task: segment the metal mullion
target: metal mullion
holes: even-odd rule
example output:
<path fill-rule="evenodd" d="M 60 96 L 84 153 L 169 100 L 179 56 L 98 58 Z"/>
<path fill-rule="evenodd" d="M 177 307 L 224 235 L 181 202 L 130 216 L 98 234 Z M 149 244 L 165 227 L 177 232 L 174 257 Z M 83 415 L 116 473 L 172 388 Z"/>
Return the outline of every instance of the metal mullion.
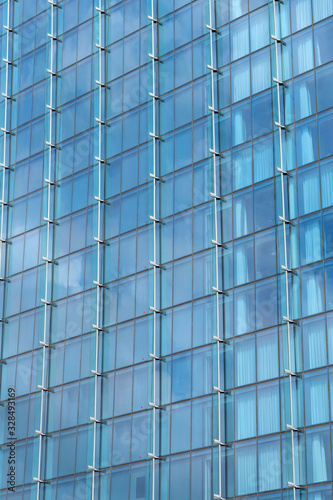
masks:
<path fill-rule="evenodd" d="M 6 154 L 7 156 L 7 130 L 9 130 L 8 124 L 9 120 L 8 112 L 9 100 L 12 98 L 9 95 L 9 87 L 10 83 L 9 74 L 9 67 L 11 63 L 9 60 L 10 40 L 10 33 L 14 35 L 15 31 L 10 28 L 10 15 L 11 5 L 10 0 L 7 0 L 7 19 L 6 24 L 8 29 L 6 29 L 6 58 L 3 58 L 6 67 L 5 82 L 5 91 L 3 95 L 4 99 L 4 119 L 3 132 L 4 136 L 3 143 L 3 153 L 2 174 L 1 210 L 0 227 L 0 241 L 7 243 L 7 237 L 4 237 L 5 202 L 6 192 L 5 186 L 6 184 L 6 170 L 10 171 L 9 160 L 7 166 Z M 7 250 L 5 247 L 4 254 L 4 274 L 6 274 L 6 268 Z M 2 244 L 0 250 L 0 262 L 2 266 L 3 253 Z M 5 315 L 4 304 L 5 306 L 5 300 L 3 303 L 3 315 Z M 8 182 L 7 195 L 7 199 L 9 194 L 9 184 Z M 3 279 L 5 288 L 6 285 L 6 280 L 4 275 Z M 8 227 L 6 233 L 8 234 Z M 4 330 L 4 322 L 3 325 Z"/>
<path fill-rule="evenodd" d="M 45 105 L 49 112 L 49 140 L 44 142 L 48 150 L 48 177 L 44 179 L 47 189 L 47 208 L 46 227 L 46 256 L 41 258 L 45 263 L 45 279 L 44 298 L 40 300 L 44 306 L 43 331 L 43 341 L 39 343 L 43 350 L 42 359 L 42 384 L 38 387 L 41 391 L 40 420 L 40 428 L 34 432 L 39 436 L 38 461 L 38 470 L 37 477 L 33 478 L 37 485 L 37 500 L 40 498 L 40 485 L 46 481 L 41 479 L 43 438 L 45 435 L 44 425 L 47 421 L 47 411 L 46 396 L 45 392 L 49 390 L 47 386 L 46 363 L 46 359 L 49 347 L 48 341 L 50 337 L 50 319 L 52 303 L 52 275 L 54 262 L 53 259 L 53 249 L 51 249 L 50 234 L 52 225 L 56 223 L 54 219 L 54 205 L 55 201 L 53 199 L 53 211 L 51 205 L 52 196 L 51 189 L 51 185 L 55 187 L 56 175 L 56 155 L 53 156 L 52 152 L 53 144 L 52 140 L 53 128 L 53 113 L 56 113 L 53 101 L 53 79 L 55 75 L 54 66 L 57 66 L 56 57 L 56 53 L 54 61 L 54 47 L 56 47 L 59 40 L 54 32 L 54 25 L 57 29 L 56 9 L 60 7 L 57 3 L 47 1 L 50 5 L 51 19 L 50 48 L 50 69 L 48 72 L 50 81 L 49 104 Z M 52 164 L 54 160 L 54 181 L 51 180 L 52 174 Z M 48 285 L 49 275 L 49 271 L 51 276 L 51 286 Z M 50 292 L 50 299 L 47 298 Z"/>
<path fill-rule="evenodd" d="M 293 489 L 293 500 L 296 500 L 295 465 L 295 454 L 294 435 L 293 414 L 292 375 L 291 356 L 291 343 L 290 339 L 291 335 L 290 328 L 289 288 L 287 248 L 287 241 L 286 228 L 287 224 L 286 217 L 284 180 L 283 155 L 282 141 L 281 112 L 281 108 L 280 87 L 282 84 L 279 77 L 278 50 L 278 45 L 281 41 L 277 37 L 276 3 L 280 0 L 273 0 L 273 11 L 274 33 L 271 37 L 274 42 L 275 50 L 276 78 L 272 80 L 276 84 L 277 90 L 278 124 L 280 163 L 281 196 L 282 198 L 282 216 L 283 232 L 284 254 L 285 294 L 286 292 L 286 309 L 287 331 L 288 355 L 288 367 L 289 389 L 290 411 L 290 416 L 291 422 L 290 427 L 291 436 L 292 468 L 292 482 L 287 485 Z"/>
<path fill-rule="evenodd" d="M 160 459 L 156 453 L 156 412 L 161 408 L 157 406 L 156 397 L 156 389 L 157 383 L 156 379 L 157 373 L 157 362 L 161 361 L 157 353 L 157 327 L 158 315 L 162 312 L 158 310 L 157 297 L 157 272 L 160 265 L 157 261 L 157 237 L 160 235 L 156 225 L 161 222 L 157 216 L 157 183 L 162 181 L 157 171 L 158 165 L 157 157 L 158 151 L 157 141 L 161 141 L 157 127 L 157 101 L 160 100 L 159 94 L 158 75 L 159 73 L 158 66 L 161 62 L 158 56 L 158 27 L 160 23 L 158 19 L 158 0 L 151 0 L 151 15 L 147 16 L 151 23 L 151 53 L 147 53 L 151 60 L 152 68 L 152 92 L 148 94 L 152 99 L 152 132 L 149 132 L 149 136 L 152 137 L 153 151 L 153 173 L 149 175 L 153 181 L 153 216 L 149 216 L 153 223 L 153 262 L 150 262 L 153 268 L 153 307 L 149 307 L 153 312 L 153 351 L 150 355 L 153 361 L 153 386 L 152 391 L 153 401 L 148 405 L 152 408 L 153 414 L 152 437 L 152 452 L 148 453 L 148 457 L 152 459 L 152 500 L 155 500 L 156 476 L 156 461 Z"/>
<path fill-rule="evenodd" d="M 103 271 L 101 263 L 104 242 L 103 221 L 104 205 L 105 201 L 104 182 L 102 187 L 102 171 L 104 176 L 106 166 L 105 151 L 102 155 L 102 141 L 103 127 L 106 127 L 106 119 L 104 122 L 102 117 L 103 88 L 105 88 L 105 102 L 106 100 L 106 82 L 103 82 L 103 61 L 102 56 L 106 58 L 107 50 L 104 50 L 106 46 L 106 26 L 104 26 L 104 46 L 102 42 L 102 18 L 108 14 L 102 6 L 102 0 L 99 0 L 99 6 L 94 6 L 98 16 L 98 43 L 95 44 L 98 49 L 98 82 L 96 81 L 98 88 L 98 116 L 94 118 L 98 125 L 98 157 L 96 159 L 98 163 L 98 194 L 95 200 L 97 203 L 97 237 L 94 238 L 97 244 L 97 278 L 94 284 L 96 287 L 96 322 L 93 328 L 95 331 L 95 363 L 94 370 L 91 371 L 94 376 L 94 416 L 89 419 L 93 421 L 93 455 L 92 466 L 87 467 L 92 473 L 92 491 L 91 489 L 92 500 L 95 498 L 95 489 L 96 473 L 100 472 L 96 465 L 96 449 L 97 427 L 99 423 L 97 419 L 97 407 L 98 379 L 101 375 L 98 370 L 99 350 L 99 345 L 100 341 L 99 336 L 103 329 L 101 323 L 101 312 L 103 308 L 102 302 L 103 298 L 103 290 L 104 285 L 101 280 Z M 104 68 L 105 78 L 106 80 L 106 69 Z"/>
<path fill-rule="evenodd" d="M 218 226 L 218 203 L 220 197 L 217 191 L 218 183 L 217 162 L 220 155 L 216 148 L 217 144 L 215 126 L 215 116 L 219 111 L 215 109 L 215 73 L 219 74 L 217 58 L 214 64 L 214 48 L 216 55 L 217 48 L 213 36 L 217 36 L 221 34 L 213 25 L 213 19 L 216 24 L 215 11 L 215 4 L 214 0 L 209 0 L 209 24 L 205 27 L 209 30 L 210 48 L 210 63 L 206 66 L 210 70 L 211 84 L 211 105 L 207 107 L 211 114 L 212 128 L 212 149 L 209 150 L 213 157 L 213 167 L 214 191 L 211 195 L 214 205 L 214 240 L 215 254 L 215 265 L 216 285 L 211 288 L 215 292 L 216 304 L 216 336 L 212 339 L 216 341 L 217 357 L 217 386 L 212 389 L 217 393 L 218 415 L 218 439 L 213 441 L 218 447 L 218 493 L 212 495 L 214 499 L 222 499 L 222 448 L 224 445 L 222 441 L 221 416 L 221 397 L 223 390 L 220 386 L 221 380 L 220 351 L 220 343 L 222 343 L 220 336 L 220 321 L 219 298 L 219 294 L 223 293 L 223 277 L 220 290 L 219 286 L 219 247 L 220 245 L 219 240 L 222 235 L 219 235 Z M 218 87 L 218 79 L 216 85 Z"/>

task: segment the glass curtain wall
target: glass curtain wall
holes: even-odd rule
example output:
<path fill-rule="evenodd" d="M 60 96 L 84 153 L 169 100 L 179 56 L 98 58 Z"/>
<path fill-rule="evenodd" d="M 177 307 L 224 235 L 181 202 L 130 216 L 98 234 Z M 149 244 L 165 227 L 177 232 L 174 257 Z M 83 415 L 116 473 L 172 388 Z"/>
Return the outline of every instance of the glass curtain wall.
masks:
<path fill-rule="evenodd" d="M 16 389 L 16 497 L 22 499 L 196 499 L 325 500 L 332 497 L 331 441 L 333 361 L 333 242 L 332 56 L 333 4 L 331 0 L 152 0 L 65 0 L 54 4 L 44 0 L 0 1 L 1 30 L 0 235 L 1 344 L 0 431 L 0 500 L 7 498 L 8 449 L 7 445 L 8 387 Z"/>
<path fill-rule="evenodd" d="M 190 4 L 178 0 L 169 2 L 159 0 L 156 4 L 158 8 L 158 43 L 157 90 L 161 99 L 157 105 L 157 135 L 161 138 L 156 145 L 158 161 L 157 175 L 162 178 L 158 184 L 157 207 L 158 219 L 162 221 L 157 230 L 160 246 L 159 255 L 161 266 L 158 275 L 158 309 L 162 310 L 155 331 L 159 336 L 158 355 L 163 358 L 156 370 L 159 380 L 158 404 L 164 408 L 159 411 L 158 447 L 159 463 L 158 487 L 154 498 L 168 499 L 178 497 L 211 498 L 212 436 L 212 352 L 211 347 L 212 325 L 215 321 L 211 300 L 213 276 L 211 237 L 212 212 L 209 194 L 211 190 L 211 165 L 208 157 L 206 40 L 204 24 L 205 14 L 203 1 L 197 1 Z"/>

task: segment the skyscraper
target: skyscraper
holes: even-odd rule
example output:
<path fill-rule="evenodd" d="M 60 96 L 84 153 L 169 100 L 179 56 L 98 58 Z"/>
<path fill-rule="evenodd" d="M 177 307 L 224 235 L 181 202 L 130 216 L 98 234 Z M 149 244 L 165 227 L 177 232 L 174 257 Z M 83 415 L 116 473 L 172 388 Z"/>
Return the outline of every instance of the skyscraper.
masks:
<path fill-rule="evenodd" d="M 218 500 L 229 499 L 286 500 L 329 500 L 332 496 L 333 344 L 333 94 L 331 88 L 333 73 L 333 0 L 0 0 L 1 29 L 0 170 L 0 328 L 1 332 L 0 427 L 0 500 L 136 500 Z"/>

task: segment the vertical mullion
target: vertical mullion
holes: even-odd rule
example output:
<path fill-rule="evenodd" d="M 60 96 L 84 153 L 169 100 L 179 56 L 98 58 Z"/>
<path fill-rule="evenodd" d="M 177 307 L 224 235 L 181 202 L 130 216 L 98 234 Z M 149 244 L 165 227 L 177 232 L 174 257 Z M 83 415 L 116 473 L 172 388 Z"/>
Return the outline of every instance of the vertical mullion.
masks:
<path fill-rule="evenodd" d="M 213 198 L 214 210 L 214 240 L 211 241 L 215 248 L 215 274 L 216 284 L 211 289 L 215 293 L 216 309 L 216 334 L 212 338 L 216 342 L 217 362 L 217 385 L 212 388 L 217 394 L 217 399 L 218 439 L 214 439 L 214 445 L 218 445 L 218 492 L 213 494 L 213 498 L 217 500 L 223 500 L 222 491 L 222 467 L 223 459 L 222 454 L 225 444 L 222 440 L 221 415 L 221 397 L 223 397 L 224 389 L 220 386 L 221 382 L 221 374 L 220 357 L 221 345 L 224 340 L 221 336 L 220 327 L 220 307 L 219 309 L 220 295 L 223 296 L 227 293 L 223 289 L 222 269 L 219 269 L 219 249 L 222 249 L 222 231 L 219 232 L 218 221 L 218 205 L 221 201 L 221 189 L 219 183 L 218 162 L 222 155 L 217 149 L 218 142 L 216 136 L 216 118 L 220 113 L 218 109 L 218 103 L 215 103 L 215 75 L 216 77 L 216 86 L 218 86 L 218 76 L 220 72 L 218 68 L 217 45 L 215 37 L 222 35 L 216 28 L 215 0 L 209 0 L 208 4 L 209 14 L 208 18 L 210 23 L 205 25 L 209 33 L 209 63 L 207 67 L 210 73 L 211 101 L 211 105 L 207 107 L 211 115 L 212 139 L 212 147 L 208 151 L 212 155 L 213 167 L 213 192 L 209 194 Z M 221 283 L 218 282 L 221 274 Z M 214 51 L 216 56 L 214 61 Z"/>
<path fill-rule="evenodd" d="M 54 264 L 53 248 L 51 246 L 51 239 L 50 235 L 52 226 L 57 223 L 54 219 L 55 215 L 54 211 L 51 206 L 52 196 L 51 188 L 55 189 L 56 184 L 56 152 L 53 156 L 53 150 L 56 151 L 56 141 L 53 137 L 53 122 L 57 113 L 56 108 L 56 103 L 53 102 L 53 88 L 56 84 L 57 72 L 57 56 L 54 57 L 54 47 L 57 47 L 59 40 L 57 36 L 57 9 L 62 7 L 57 3 L 47 0 L 50 5 L 50 22 L 51 30 L 47 35 L 50 40 L 50 68 L 46 70 L 50 80 L 49 103 L 45 106 L 49 113 L 49 135 L 45 143 L 48 153 L 48 161 L 47 176 L 44 180 L 47 196 L 47 216 L 43 218 L 46 223 L 46 255 L 41 258 L 45 264 L 45 279 L 44 296 L 41 300 L 44 309 L 43 318 L 43 340 L 39 342 L 42 349 L 42 373 L 41 384 L 36 387 L 41 391 L 40 422 L 39 429 L 34 432 L 38 435 L 39 442 L 38 447 L 38 468 L 37 477 L 32 478 L 37 484 L 37 500 L 39 500 L 41 495 L 41 486 L 45 481 L 42 477 L 42 465 L 43 439 L 46 435 L 46 431 L 47 415 L 46 394 L 49 389 L 47 385 L 46 365 L 50 339 L 50 322 L 52 302 L 52 279 L 50 285 L 48 284 L 49 278 L 49 272 L 52 276 L 52 267 Z M 54 162 L 53 175 L 52 180 L 52 165 Z M 55 203 L 54 196 L 53 203 Z"/>
<path fill-rule="evenodd" d="M 5 58 L 2 59 L 5 64 L 5 88 L 2 96 L 4 99 L 4 121 L 1 130 L 3 134 L 3 160 L 0 164 L 0 168 L 2 168 L 2 185 L 0 205 L 1 205 L 0 226 L 0 271 L 2 275 L 0 280 L 3 284 L 3 289 L 2 312 L 0 316 L 0 320 L 2 335 L 2 340 L 4 336 L 5 319 L 6 313 L 5 307 L 6 305 L 6 292 L 8 280 L 7 276 L 8 272 L 8 262 L 9 254 L 7 247 L 9 243 L 8 216 L 8 211 L 10 195 L 10 185 L 9 178 L 13 168 L 9 166 L 11 162 L 10 153 L 10 146 L 7 153 L 7 142 L 9 142 L 14 134 L 11 130 L 9 106 L 9 101 L 15 100 L 11 95 L 13 78 L 10 79 L 9 71 L 11 67 L 13 77 L 13 66 L 18 66 L 9 59 L 11 51 L 11 58 L 13 55 L 14 35 L 18 34 L 14 29 L 14 5 L 13 10 L 12 28 L 11 25 L 10 16 L 12 2 L 18 0 L 7 0 L 6 23 L 3 27 L 6 31 L 6 46 Z M 2 358 L 2 352 L 0 352 L 0 365 L 3 363 Z M 12 36 L 12 46 L 10 52 L 10 36 Z M 1 342 L 0 349 L 3 350 L 3 340 Z M 6 176 L 8 177 L 7 188 L 6 187 Z M 2 372 L 1 374 L 0 384 L 2 379 Z"/>
<path fill-rule="evenodd" d="M 159 83 L 158 79 L 160 62 L 158 51 L 158 27 L 160 23 L 158 20 L 158 0 L 151 0 L 150 4 L 151 14 L 147 16 L 151 23 L 151 51 L 148 55 L 152 62 L 152 92 L 148 93 L 152 100 L 152 131 L 148 134 L 152 138 L 153 154 L 153 172 L 149 174 L 153 184 L 153 215 L 149 216 L 153 224 L 153 261 L 149 262 L 153 269 L 153 306 L 149 307 L 153 314 L 153 352 L 149 354 L 153 364 L 153 374 L 152 401 L 148 403 L 153 412 L 152 433 L 152 452 L 148 453 L 148 457 L 152 459 L 152 500 L 155 500 L 156 478 L 156 462 L 161 458 L 157 455 L 156 446 L 156 426 L 157 412 L 162 409 L 157 405 L 156 392 L 157 362 L 162 361 L 157 352 L 157 326 L 158 318 L 161 312 L 158 308 L 157 279 L 157 273 L 160 266 L 157 248 L 157 240 L 159 233 L 157 225 L 162 222 L 158 219 L 157 200 L 157 195 L 158 183 L 162 180 L 159 176 L 158 153 L 159 149 L 156 142 L 164 140 L 158 135 L 157 118 L 157 106 L 160 99 L 159 95 Z"/>
<path fill-rule="evenodd" d="M 274 42 L 276 70 L 276 78 L 273 77 L 273 81 L 276 85 L 277 91 L 277 100 L 278 122 L 274 124 L 278 127 L 279 141 L 279 153 L 280 167 L 277 171 L 280 173 L 282 208 L 282 216 L 280 219 L 283 225 L 284 265 L 280 267 L 284 271 L 285 279 L 286 309 L 286 317 L 281 318 L 287 323 L 288 364 L 288 369 L 284 371 L 288 375 L 289 383 L 290 417 L 290 425 L 287 425 L 287 429 L 291 431 L 292 475 L 292 482 L 288 482 L 288 487 L 292 488 L 293 492 L 293 500 L 296 500 L 296 489 L 297 489 L 295 473 L 295 437 L 294 435 L 297 430 L 294 426 L 293 407 L 292 380 L 295 375 L 292 371 L 291 356 L 291 325 L 293 322 L 290 316 L 289 291 L 289 279 L 288 275 L 290 271 L 288 267 L 287 240 L 287 225 L 290 222 L 286 220 L 286 196 L 284 184 L 284 178 L 287 174 L 284 168 L 284 164 L 282 140 L 282 130 L 285 128 L 282 124 L 282 118 L 280 92 L 281 86 L 284 84 L 280 78 L 278 59 L 278 44 L 284 43 L 278 38 L 277 27 L 277 3 L 281 0 L 273 0 L 273 10 L 274 32 L 272 38 Z"/>
<path fill-rule="evenodd" d="M 5 207 L 9 200 L 5 200 L 6 194 L 5 186 L 6 184 L 6 169 L 10 173 L 9 158 L 7 163 L 6 155 L 7 147 L 7 133 L 9 132 L 8 121 L 8 100 L 12 98 L 9 95 L 9 67 L 10 63 L 9 58 L 10 30 L 10 0 L 7 0 L 6 41 L 6 59 L 4 60 L 6 69 L 5 78 L 5 92 L 2 94 L 4 98 L 4 123 L 2 131 L 3 133 L 3 161 L 1 165 L 2 169 L 2 181 L 1 204 L 0 238 L 1 245 L 0 248 L 0 263 L 3 269 L 4 275 L 6 274 L 6 267 L 5 263 L 7 254 L 5 244 L 7 244 L 8 228 L 7 229 L 7 235 L 4 234 Z M 2 329 L 4 329 L 5 307 L 5 301 L 3 301 L 3 314 L 1 319 Z M 6 285 L 6 277 L 2 276 L 0 280 L 4 282 L 4 288 Z"/>
<path fill-rule="evenodd" d="M 106 1 L 103 9 L 102 0 L 99 0 L 95 8 L 98 18 L 98 32 L 97 41 L 95 44 L 98 50 L 98 80 L 95 81 L 98 89 L 98 116 L 94 116 L 97 123 L 98 131 L 98 153 L 95 157 L 98 166 L 97 193 L 93 198 L 97 204 L 97 236 L 93 237 L 97 245 L 97 264 L 96 281 L 93 281 L 93 285 L 96 286 L 96 320 L 92 327 L 95 332 L 95 360 L 94 369 L 90 371 L 94 378 L 94 416 L 89 418 L 93 425 L 93 456 L 92 465 L 87 467 L 92 473 L 92 481 L 91 498 L 94 500 L 96 487 L 96 475 L 100 470 L 96 461 L 96 451 L 97 425 L 103 424 L 98 418 L 97 406 L 98 384 L 98 378 L 102 375 L 98 368 L 100 335 L 104 332 L 104 325 L 101 319 L 103 310 L 102 298 L 104 283 L 102 283 L 103 279 L 103 246 L 105 245 L 103 228 L 105 196 L 104 182 L 102 182 L 102 177 L 107 167 L 106 156 L 106 151 L 102 152 L 102 138 L 105 133 L 106 123 L 106 115 L 103 120 L 103 111 L 102 107 L 103 99 L 103 92 L 105 92 L 105 103 L 106 101 L 107 84 L 106 65 L 104 63 L 104 79 L 103 76 L 103 58 L 108 51 L 107 47 L 105 17 L 109 15 L 106 8 L 107 0 Z M 104 42 L 102 34 L 102 24 L 104 21 Z"/>

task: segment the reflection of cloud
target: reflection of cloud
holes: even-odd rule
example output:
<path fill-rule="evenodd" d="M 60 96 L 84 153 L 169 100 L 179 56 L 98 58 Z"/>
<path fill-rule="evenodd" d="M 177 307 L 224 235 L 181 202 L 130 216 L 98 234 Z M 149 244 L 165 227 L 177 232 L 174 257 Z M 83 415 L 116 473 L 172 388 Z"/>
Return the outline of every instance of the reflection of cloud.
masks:
<path fill-rule="evenodd" d="M 120 8 L 116 8 L 112 10 L 111 33 L 111 41 L 114 42 L 121 39 L 123 35 L 123 7 L 121 4 Z"/>
<path fill-rule="evenodd" d="M 84 267 L 84 253 L 83 253 L 70 259 L 69 274 L 69 293 L 73 293 L 77 291 L 81 291 L 83 289 Z"/>
<path fill-rule="evenodd" d="M 57 266 L 57 272 L 54 278 L 54 283 L 56 286 L 57 291 L 56 295 L 59 297 L 63 297 L 67 295 L 67 283 L 68 285 L 68 294 L 76 293 L 83 290 L 84 268 L 84 252 L 79 254 L 71 257 L 70 260 L 69 273 L 67 269 L 68 258 L 65 258 L 59 261 L 59 266 Z"/>
<path fill-rule="evenodd" d="M 124 44 L 124 72 L 128 72 L 138 67 L 139 65 L 139 37 L 137 33 L 125 39 Z"/>
<path fill-rule="evenodd" d="M 130 317 L 132 317 L 134 309 L 135 291 L 135 278 L 130 279 L 119 282 L 118 301 L 118 321 L 121 321 Z"/>

